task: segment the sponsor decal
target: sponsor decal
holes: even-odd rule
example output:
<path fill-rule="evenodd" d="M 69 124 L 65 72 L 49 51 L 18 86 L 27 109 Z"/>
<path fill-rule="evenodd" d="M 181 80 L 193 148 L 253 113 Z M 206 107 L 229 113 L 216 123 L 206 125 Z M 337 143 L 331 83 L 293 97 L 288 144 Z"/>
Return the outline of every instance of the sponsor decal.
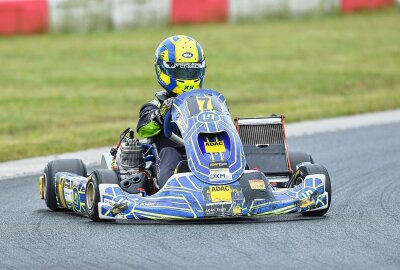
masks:
<path fill-rule="evenodd" d="M 224 141 L 217 141 L 213 142 L 204 142 L 205 149 L 206 153 L 220 153 L 225 152 L 225 146 Z"/>
<path fill-rule="evenodd" d="M 186 52 L 181 55 L 185 58 L 192 58 L 193 57 L 193 53 L 189 52 Z"/>
<path fill-rule="evenodd" d="M 308 209 L 312 209 L 316 208 L 315 200 L 312 198 L 304 198 L 300 200 L 299 201 L 298 203 L 299 207 Z"/>
<path fill-rule="evenodd" d="M 197 116 L 197 120 L 200 122 L 206 123 L 210 122 L 219 121 L 220 119 L 220 118 L 217 113 L 206 111 L 201 113 Z"/>
<path fill-rule="evenodd" d="M 127 209 L 128 207 L 128 203 L 126 202 L 121 203 L 123 204 L 115 204 L 113 208 L 110 209 L 111 214 L 114 216 L 118 215 L 119 214 L 123 211 Z"/>
<path fill-rule="evenodd" d="M 205 216 L 236 216 L 242 214 L 242 205 L 244 201 L 244 197 L 240 186 L 230 185 L 220 185 L 216 186 L 208 186 L 203 189 L 203 195 L 206 206 L 204 209 Z"/>
<path fill-rule="evenodd" d="M 237 205 L 241 205 L 244 199 L 244 197 L 241 188 L 238 186 L 223 185 L 219 185 L 217 186 L 209 186 L 204 188 L 203 191 L 203 196 L 206 203 L 206 204 L 213 203 L 219 203 L 223 202 L 225 203 L 235 201 Z"/>
<path fill-rule="evenodd" d="M 140 201 L 139 206 L 148 206 L 146 207 L 151 206 L 157 206 L 157 202 L 153 201 L 149 202 L 141 202 Z"/>
<path fill-rule="evenodd" d="M 226 161 L 213 161 L 215 162 L 210 162 L 209 164 L 209 168 L 212 169 L 218 169 L 225 168 L 229 168 L 228 162 Z"/>
<path fill-rule="evenodd" d="M 210 188 L 211 192 L 226 191 L 230 191 L 230 186 L 224 186 L 220 185 L 222 186 L 211 186 Z"/>
<path fill-rule="evenodd" d="M 229 168 L 220 168 L 216 169 L 210 169 L 210 172 L 209 177 L 210 181 L 228 180 L 233 180 L 232 175 L 229 170 Z"/>
<path fill-rule="evenodd" d="M 115 203 L 113 200 L 107 199 L 105 198 L 103 201 L 104 203 L 112 207 L 116 204 Z"/>
<path fill-rule="evenodd" d="M 204 215 L 208 217 L 215 216 L 221 216 L 219 217 L 226 216 L 238 216 L 242 215 L 242 208 L 240 205 L 236 205 L 233 203 L 216 203 L 212 204 L 207 204 L 204 210 Z"/>
<path fill-rule="evenodd" d="M 64 192 L 64 197 L 66 202 L 71 203 L 74 201 L 73 190 L 69 189 L 66 189 L 65 187 Z"/>
<path fill-rule="evenodd" d="M 237 205 L 233 207 L 233 215 L 241 215 L 242 213 L 242 207 L 239 205 Z"/>
<path fill-rule="evenodd" d="M 164 62 L 164 64 L 166 67 L 173 68 L 179 67 L 180 68 L 204 68 L 205 66 L 205 62 L 201 63 L 170 63 Z"/>
<path fill-rule="evenodd" d="M 260 179 L 257 179 L 253 180 L 248 180 L 249 183 L 252 190 L 266 190 L 266 188 L 264 180 Z"/>
<path fill-rule="evenodd" d="M 216 180 L 232 180 L 232 175 L 229 170 L 229 165 L 227 161 L 213 161 L 209 163 L 210 172 L 209 177 L 211 181 Z"/>
<path fill-rule="evenodd" d="M 211 186 L 208 191 L 209 191 L 210 198 L 212 203 L 225 202 L 232 202 L 232 195 L 230 186 Z"/>
<path fill-rule="evenodd" d="M 231 204 L 229 203 L 223 203 L 225 204 L 221 204 L 207 205 L 204 210 L 204 215 L 208 217 L 214 216 L 230 216 L 232 215 Z"/>

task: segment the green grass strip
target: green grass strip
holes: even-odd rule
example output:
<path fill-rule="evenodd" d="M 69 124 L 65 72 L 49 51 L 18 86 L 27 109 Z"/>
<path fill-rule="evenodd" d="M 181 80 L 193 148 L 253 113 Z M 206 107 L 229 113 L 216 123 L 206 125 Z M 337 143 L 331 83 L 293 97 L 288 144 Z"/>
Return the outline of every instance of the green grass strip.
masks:
<path fill-rule="evenodd" d="M 153 98 L 154 92 L 159 89 L 155 79 L 153 63 L 154 50 L 161 40 L 173 34 L 187 34 L 199 40 L 206 53 L 207 65 L 205 87 L 216 89 L 226 95 L 232 115 L 255 116 L 285 113 L 289 122 L 389 109 L 400 108 L 400 14 L 398 9 L 389 9 L 378 12 L 369 12 L 348 16 L 337 15 L 319 18 L 276 20 L 237 24 L 143 28 L 119 32 L 99 32 L 85 35 L 75 34 L 0 38 L 0 161 L 9 160 L 108 145 L 116 143 L 119 133 L 128 126 L 135 127 L 140 106 Z"/>

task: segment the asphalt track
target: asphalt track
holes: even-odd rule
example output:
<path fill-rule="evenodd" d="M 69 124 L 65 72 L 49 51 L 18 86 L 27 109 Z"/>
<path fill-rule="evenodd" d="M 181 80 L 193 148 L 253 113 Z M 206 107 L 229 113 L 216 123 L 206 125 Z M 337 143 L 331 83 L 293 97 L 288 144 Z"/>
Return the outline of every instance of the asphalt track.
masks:
<path fill-rule="evenodd" d="M 231 220 L 198 222 L 167 222 L 95 223 L 86 218 L 70 212 L 51 212 L 39 198 L 37 176 L 0 181 L 1 230 L 0 235 L 0 269 L 76 269 L 82 267 L 86 269 L 279 269 L 400 269 L 400 180 L 398 175 L 400 166 L 400 123 L 303 136 L 289 139 L 289 148 L 309 151 L 317 162 L 326 165 L 331 175 L 333 194 L 332 205 L 327 215 L 321 218 L 305 218 L 299 215 L 268 217 L 260 219 Z"/>

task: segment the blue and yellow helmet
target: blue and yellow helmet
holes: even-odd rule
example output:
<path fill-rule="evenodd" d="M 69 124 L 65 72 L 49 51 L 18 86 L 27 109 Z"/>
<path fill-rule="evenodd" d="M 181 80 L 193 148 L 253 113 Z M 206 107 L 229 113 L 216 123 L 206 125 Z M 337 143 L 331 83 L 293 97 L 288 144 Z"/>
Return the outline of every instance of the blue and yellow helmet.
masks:
<path fill-rule="evenodd" d="M 199 43 L 193 38 L 183 35 L 176 35 L 166 39 L 157 47 L 155 54 L 155 68 L 157 79 L 161 86 L 169 92 L 178 95 L 191 90 L 201 88 L 203 83 L 206 65 L 203 51 Z"/>

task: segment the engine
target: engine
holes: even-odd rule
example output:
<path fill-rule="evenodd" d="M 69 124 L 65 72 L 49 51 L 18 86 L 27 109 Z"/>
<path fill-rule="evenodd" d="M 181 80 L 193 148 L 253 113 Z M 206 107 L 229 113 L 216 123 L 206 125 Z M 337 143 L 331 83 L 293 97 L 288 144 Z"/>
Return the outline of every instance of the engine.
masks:
<path fill-rule="evenodd" d="M 120 164 L 119 164 L 125 171 L 139 169 L 143 167 L 144 167 L 143 148 L 140 144 L 139 141 L 133 138 L 128 138 L 130 139 L 125 139 L 122 143 L 120 147 Z"/>
<path fill-rule="evenodd" d="M 129 128 L 120 135 L 121 140 L 119 146 L 111 149 L 111 155 L 114 157 L 112 169 L 119 175 L 120 185 L 126 192 L 133 194 L 146 194 L 155 192 L 154 180 L 151 176 L 150 171 L 146 168 L 144 158 L 144 148 L 139 140 L 135 139 L 133 130 Z"/>

